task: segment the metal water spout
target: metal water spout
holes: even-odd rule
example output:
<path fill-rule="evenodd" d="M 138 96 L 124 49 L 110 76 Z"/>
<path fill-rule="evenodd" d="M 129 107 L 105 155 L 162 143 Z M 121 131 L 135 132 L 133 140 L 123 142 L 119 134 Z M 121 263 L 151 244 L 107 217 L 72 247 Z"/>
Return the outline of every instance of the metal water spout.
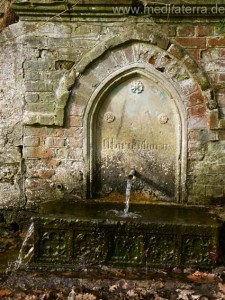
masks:
<path fill-rule="evenodd" d="M 129 207 L 129 203 L 131 194 L 132 180 L 134 177 L 136 173 L 135 169 L 133 168 L 132 168 L 129 173 L 127 177 L 126 194 L 126 199 L 125 204 L 124 215 L 127 215 L 128 213 Z"/>
<path fill-rule="evenodd" d="M 129 173 L 127 178 L 129 179 L 133 179 L 134 175 L 135 177 L 136 171 L 134 168 L 132 168 Z"/>

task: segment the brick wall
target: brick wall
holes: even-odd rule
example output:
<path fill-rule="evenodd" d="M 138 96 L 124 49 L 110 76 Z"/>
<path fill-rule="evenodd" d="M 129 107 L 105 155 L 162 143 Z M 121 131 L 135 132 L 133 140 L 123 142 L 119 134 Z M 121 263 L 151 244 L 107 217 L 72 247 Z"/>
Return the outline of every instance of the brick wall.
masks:
<path fill-rule="evenodd" d="M 75 106 L 73 102 L 76 89 L 70 88 L 83 77 L 82 89 L 77 97 L 84 98 L 95 89 L 104 70 L 110 70 L 118 66 L 112 66 L 112 61 L 106 60 L 104 55 L 110 57 L 113 50 L 117 57 L 117 64 L 122 66 L 121 52 L 115 53 L 120 46 L 112 47 L 110 38 L 117 36 L 119 40 L 127 24 L 136 32 L 141 32 L 142 26 L 149 26 L 166 38 L 149 43 L 172 56 L 179 66 L 180 82 L 185 73 L 196 74 L 196 65 L 209 79 L 211 85 L 207 88 L 195 78 L 197 85 L 184 100 L 187 117 L 187 162 L 187 202 L 195 205 L 213 203 L 224 200 L 225 194 L 224 186 L 225 152 L 225 102 L 224 97 L 225 85 L 224 81 L 225 47 L 224 30 L 218 30 L 218 19 L 183 20 L 173 19 L 145 19 L 130 16 L 113 20 L 80 20 L 76 22 L 49 22 L 45 24 L 30 20 L 23 20 L 4 29 L 0 34 L 0 61 L 1 65 L 0 84 L 1 132 L 0 147 L 0 191 L 3 196 L 0 206 L 29 204 L 35 206 L 41 201 L 48 199 L 76 198 L 81 199 L 85 198 L 87 188 L 85 184 L 87 172 L 84 156 L 85 121 L 83 115 L 85 108 L 78 98 Z M 87 64 L 82 68 L 82 62 L 92 58 L 89 54 L 104 45 L 109 51 L 105 54 L 93 56 L 94 64 Z M 208 107 L 204 92 L 208 93 L 212 90 L 219 107 Z M 75 78 L 71 84 L 63 81 L 74 67 Z M 125 47 L 129 42 L 123 43 L 125 59 L 129 62 L 129 49 Z M 150 64 L 155 65 L 155 60 L 151 58 Z M 171 47 L 165 40 L 179 48 Z M 144 43 L 149 44 L 145 36 Z"/>

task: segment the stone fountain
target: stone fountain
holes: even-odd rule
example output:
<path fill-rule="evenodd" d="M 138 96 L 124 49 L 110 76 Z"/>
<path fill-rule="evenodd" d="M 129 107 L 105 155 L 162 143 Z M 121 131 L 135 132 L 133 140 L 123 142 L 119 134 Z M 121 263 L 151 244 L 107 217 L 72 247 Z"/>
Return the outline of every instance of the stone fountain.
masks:
<path fill-rule="evenodd" d="M 22 250 L 22 261 L 29 261 L 29 268 L 39 269 L 48 268 L 59 268 L 76 270 L 96 266 L 146 268 L 172 266 L 195 266 L 208 267 L 217 264 L 220 254 L 219 244 L 221 225 L 209 215 L 204 207 L 199 208 L 187 206 L 185 193 L 186 145 L 185 137 L 186 125 L 181 99 L 176 90 L 165 79 L 162 75 L 139 64 L 134 64 L 131 68 L 116 76 L 96 90 L 84 116 L 87 131 L 85 139 L 87 158 L 86 191 L 87 199 L 82 201 L 69 200 L 47 201 L 39 205 L 39 216 L 33 219 L 33 232 L 30 245 L 28 239 L 25 246 L 26 251 Z M 82 84 L 74 88 L 69 110 L 77 102 Z"/>
<path fill-rule="evenodd" d="M 21 250 L 18 266 L 36 269 L 51 269 L 56 268 L 78 270 L 92 266 L 147 268 L 169 266 L 185 266 L 208 267 L 221 262 L 221 244 L 222 224 L 208 212 L 208 206 L 224 198 L 224 147 L 223 140 L 225 125 L 223 114 L 219 109 L 209 75 L 201 64 L 210 56 L 205 50 L 205 37 L 198 36 L 194 44 L 198 49 L 190 49 L 190 43 L 185 43 L 180 22 L 177 18 L 170 20 L 153 15 L 151 20 L 142 15 L 115 15 L 112 9 L 116 4 L 105 5 L 105 1 L 87 0 L 78 3 L 74 0 L 68 2 L 36 0 L 31 4 L 27 1 L 16 1 L 14 9 L 21 21 L 13 25 L 16 33 L 22 32 L 15 41 L 16 51 L 20 51 L 21 57 L 15 81 L 18 85 L 14 97 L 18 99 L 18 90 L 23 99 L 20 126 L 11 132 L 21 132 L 16 151 L 18 159 L 12 178 L 5 172 L 2 176 L 7 188 L 14 181 L 14 194 L 23 196 L 21 207 L 37 212 Z M 120 6 L 133 7 L 137 1 L 120 0 Z M 202 34 L 215 32 L 197 27 L 192 32 Z M 10 45 L 12 33 L 3 36 Z M 190 1 L 193 5 L 200 5 L 200 1 Z M 201 58 L 194 58 L 195 53 L 201 53 Z M 214 1 L 207 1 L 209 9 Z M 181 7 L 178 0 L 174 2 L 177 7 Z M 29 26 L 35 22 L 41 26 Z M 175 32 L 180 34 L 176 40 Z M 210 47 L 219 40 L 215 39 Z M 7 137 L 7 142 L 13 139 Z"/>

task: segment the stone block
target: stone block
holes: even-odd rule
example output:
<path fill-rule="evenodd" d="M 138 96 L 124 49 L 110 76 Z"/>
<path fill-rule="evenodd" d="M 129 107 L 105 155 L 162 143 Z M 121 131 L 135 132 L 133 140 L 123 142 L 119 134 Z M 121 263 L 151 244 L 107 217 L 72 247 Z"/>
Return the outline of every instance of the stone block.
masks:
<path fill-rule="evenodd" d="M 23 122 L 23 124 L 29 125 L 38 124 L 39 122 L 39 116 L 37 114 L 25 112 Z"/>
<path fill-rule="evenodd" d="M 58 126 L 63 126 L 64 122 L 65 113 L 64 108 L 60 108 L 56 107 L 54 118 L 54 124 Z"/>
<path fill-rule="evenodd" d="M 60 96 L 57 100 L 57 107 L 60 108 L 64 108 L 66 106 L 70 93 L 69 91 L 65 91 L 64 93 L 60 95 Z"/>
<path fill-rule="evenodd" d="M 206 189 L 205 184 L 195 184 L 193 187 L 193 193 L 194 195 L 203 196 L 203 198 L 206 194 Z"/>
<path fill-rule="evenodd" d="M 206 196 L 214 198 L 214 199 L 223 197 L 224 195 L 223 190 L 225 188 L 221 185 L 222 186 L 214 185 L 207 185 L 206 188 Z"/>
<path fill-rule="evenodd" d="M 29 103 L 26 105 L 26 109 L 27 111 L 40 113 L 40 117 L 41 116 L 43 112 L 45 114 L 49 113 L 53 113 L 55 109 L 55 103 L 51 102 L 38 102 L 36 103 Z"/>
<path fill-rule="evenodd" d="M 47 41 L 48 47 L 51 48 L 59 48 L 66 47 L 70 48 L 72 46 L 72 42 L 71 38 L 64 38 L 60 37 L 56 38 L 49 37 Z"/>
<path fill-rule="evenodd" d="M 39 146 L 40 142 L 40 138 L 35 136 L 25 136 L 23 139 L 23 145 L 26 147 L 32 147 Z"/>
<path fill-rule="evenodd" d="M 53 86 L 51 82 L 34 81 L 26 81 L 25 83 L 25 87 L 27 92 L 51 92 L 53 90 Z"/>
<path fill-rule="evenodd" d="M 25 71 L 25 80 L 36 81 L 41 79 L 41 74 L 40 72 L 30 71 L 26 70 L 28 71 Z"/>
<path fill-rule="evenodd" d="M 39 118 L 39 124 L 44 125 L 48 125 L 46 126 L 53 125 L 54 125 L 54 114 L 44 114 L 40 113 Z"/>
<path fill-rule="evenodd" d="M 28 102 L 37 102 L 39 98 L 39 97 L 38 93 L 28 92 L 26 92 L 25 95 L 25 101 Z"/>
<path fill-rule="evenodd" d="M 32 60 L 28 60 L 24 63 L 23 67 L 25 71 L 29 70 L 31 72 L 37 72 L 37 70 L 42 71 L 53 71 L 55 68 L 54 61 L 46 61 L 36 60 L 30 61 Z"/>

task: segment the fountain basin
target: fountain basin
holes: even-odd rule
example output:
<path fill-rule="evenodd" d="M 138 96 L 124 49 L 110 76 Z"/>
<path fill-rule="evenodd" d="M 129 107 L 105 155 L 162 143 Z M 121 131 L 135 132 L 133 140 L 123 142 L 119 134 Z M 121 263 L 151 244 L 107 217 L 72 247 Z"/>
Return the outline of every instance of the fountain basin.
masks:
<path fill-rule="evenodd" d="M 68 269 L 77 270 L 82 267 L 103 265 L 117 267 L 144 267 L 189 266 L 210 267 L 218 263 L 220 254 L 219 247 L 222 224 L 216 220 L 204 208 L 191 208 L 178 206 L 130 204 L 131 215 L 126 217 L 121 214 L 116 214 L 115 211 L 122 212 L 124 208 L 124 203 L 106 203 L 92 201 L 83 203 L 66 202 L 54 203 L 50 202 L 43 205 L 40 209 L 40 217 L 33 217 L 34 228 L 33 245 L 31 245 L 34 249 L 32 258 L 29 263 L 29 268 L 53 268 L 57 267 Z"/>

